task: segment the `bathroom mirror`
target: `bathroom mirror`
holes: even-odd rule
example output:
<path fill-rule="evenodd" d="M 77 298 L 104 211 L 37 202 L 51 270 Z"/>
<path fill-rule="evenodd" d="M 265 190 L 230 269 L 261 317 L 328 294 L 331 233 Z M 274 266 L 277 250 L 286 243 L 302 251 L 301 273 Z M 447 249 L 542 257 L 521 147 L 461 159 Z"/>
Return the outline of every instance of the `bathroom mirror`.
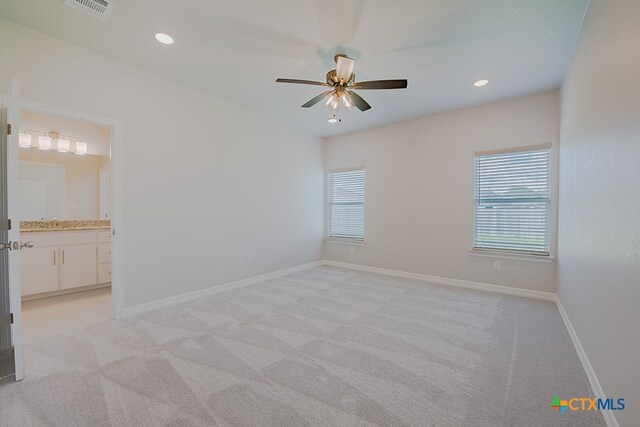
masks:
<path fill-rule="evenodd" d="M 20 150 L 20 218 L 24 221 L 59 219 L 66 220 L 109 219 L 108 195 L 109 177 L 109 158 L 101 156 L 79 156 L 68 153 L 31 149 L 29 150 Z"/>
<path fill-rule="evenodd" d="M 19 159 L 19 192 L 20 220 L 25 221 L 60 219 L 58 220 L 86 220 L 109 219 L 110 145 L 111 138 L 110 129 L 96 124 L 24 110 L 20 112 Z"/>

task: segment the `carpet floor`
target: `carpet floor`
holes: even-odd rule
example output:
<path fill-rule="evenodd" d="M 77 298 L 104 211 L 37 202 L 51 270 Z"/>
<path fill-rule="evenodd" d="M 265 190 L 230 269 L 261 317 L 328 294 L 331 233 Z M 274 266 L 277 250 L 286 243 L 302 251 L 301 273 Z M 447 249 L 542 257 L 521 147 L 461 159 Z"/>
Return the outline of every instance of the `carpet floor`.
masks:
<path fill-rule="evenodd" d="M 560 415 L 549 407 L 554 397 L 593 397 L 588 381 L 560 316 L 553 303 L 328 267 L 319 267 L 120 321 L 110 321 L 68 333 L 34 341 L 25 346 L 26 379 L 0 387 L 0 425 L 5 426 L 338 426 L 384 425 L 392 426 L 603 426 L 602 415 L 593 411 L 567 411 Z"/>

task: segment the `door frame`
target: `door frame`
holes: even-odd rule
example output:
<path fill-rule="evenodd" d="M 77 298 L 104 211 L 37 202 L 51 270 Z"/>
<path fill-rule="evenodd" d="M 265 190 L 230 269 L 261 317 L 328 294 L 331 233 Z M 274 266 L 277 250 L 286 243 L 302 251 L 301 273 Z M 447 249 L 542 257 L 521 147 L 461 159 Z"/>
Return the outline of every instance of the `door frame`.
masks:
<path fill-rule="evenodd" d="M 111 172 L 109 193 L 110 192 L 111 223 L 112 237 L 111 241 L 112 249 L 112 285 L 113 317 L 120 320 L 123 316 L 123 276 L 122 272 L 123 260 L 123 250 L 122 215 L 123 211 L 122 206 L 123 193 L 122 176 L 122 152 L 121 121 L 105 117 L 72 110 L 65 108 L 28 100 L 20 99 L 18 105 L 20 111 L 24 110 L 32 112 L 57 116 L 67 119 L 92 123 L 110 128 L 110 166 Z"/>
<path fill-rule="evenodd" d="M 114 319 L 122 319 L 124 308 L 124 276 L 123 267 L 124 263 L 123 208 L 122 125 L 120 120 L 92 114 L 21 98 L 20 93 L 20 79 L 12 78 L 12 96 L 2 96 L 6 103 L 10 105 L 9 111 L 13 110 L 17 117 L 7 117 L 13 128 L 15 144 L 9 144 L 7 159 L 7 173 L 14 177 L 14 181 L 17 185 L 19 173 L 19 162 L 17 140 L 17 135 L 19 131 L 19 112 L 24 110 L 32 112 L 62 117 L 68 119 L 100 125 L 110 129 L 110 195 L 112 246 L 111 260 L 112 276 L 111 286 L 112 290 L 112 303 L 113 311 L 112 315 Z M 22 350 L 23 336 L 21 310 L 21 287 L 19 257 L 13 257 L 16 261 L 10 264 L 10 298 L 12 311 L 15 315 L 12 333 L 12 339 L 16 352 L 16 380 L 22 380 L 24 373 L 24 364 Z M 9 192 L 8 204 L 12 220 L 17 226 L 13 227 L 14 235 L 19 237 L 19 219 L 16 214 L 17 210 L 10 207 L 17 206 L 18 193 L 15 189 Z"/>

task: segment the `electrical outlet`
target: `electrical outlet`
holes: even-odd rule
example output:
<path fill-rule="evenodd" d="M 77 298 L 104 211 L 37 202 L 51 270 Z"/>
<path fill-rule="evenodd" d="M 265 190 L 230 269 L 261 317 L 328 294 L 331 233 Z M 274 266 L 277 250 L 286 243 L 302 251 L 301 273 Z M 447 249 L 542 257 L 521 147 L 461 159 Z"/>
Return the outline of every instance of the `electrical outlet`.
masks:
<path fill-rule="evenodd" d="M 501 268 L 501 261 L 497 260 L 494 260 L 493 267 L 493 269 L 498 270 L 502 269 Z"/>
<path fill-rule="evenodd" d="M 251 255 L 247 255 L 246 258 L 246 264 L 252 264 L 253 260 L 253 257 Z"/>

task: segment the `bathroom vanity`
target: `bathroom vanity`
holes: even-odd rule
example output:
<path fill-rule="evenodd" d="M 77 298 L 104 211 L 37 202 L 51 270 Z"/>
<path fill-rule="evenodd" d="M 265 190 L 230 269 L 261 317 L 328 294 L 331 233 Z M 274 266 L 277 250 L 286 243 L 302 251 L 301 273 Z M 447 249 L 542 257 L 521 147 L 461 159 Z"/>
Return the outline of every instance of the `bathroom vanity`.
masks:
<path fill-rule="evenodd" d="M 109 220 L 73 221 L 75 220 L 59 221 L 25 221 L 20 223 L 21 240 L 33 242 L 33 248 L 21 251 L 21 269 L 22 295 L 23 299 L 31 299 L 106 286 L 110 286 L 111 278 L 111 226 Z"/>

